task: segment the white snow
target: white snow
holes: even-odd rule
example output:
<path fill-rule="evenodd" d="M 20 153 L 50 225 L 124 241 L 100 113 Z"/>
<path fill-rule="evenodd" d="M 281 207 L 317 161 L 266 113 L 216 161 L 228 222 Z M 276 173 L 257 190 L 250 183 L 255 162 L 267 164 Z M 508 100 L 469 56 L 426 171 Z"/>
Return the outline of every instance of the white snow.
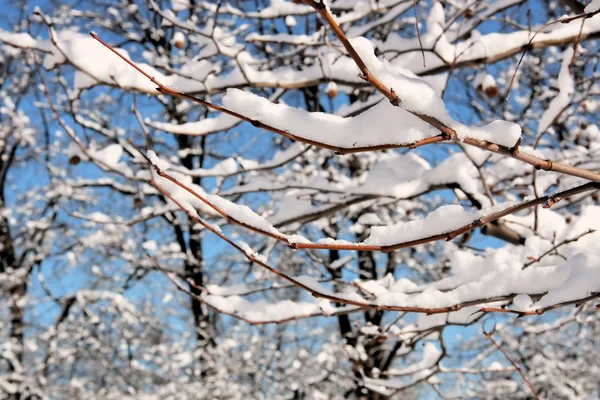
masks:
<path fill-rule="evenodd" d="M 170 164 L 166 160 L 159 158 L 153 150 L 149 150 L 148 153 L 148 157 L 152 163 L 153 164 L 159 169 L 163 171 L 170 169 Z"/>
<path fill-rule="evenodd" d="M 123 153 L 123 149 L 121 145 L 117 144 L 111 144 L 101 150 L 90 150 L 89 152 L 92 157 L 101 162 L 111 167 L 116 167 Z"/>
<path fill-rule="evenodd" d="M 569 69 L 573 54 L 574 51 L 572 47 L 568 47 L 563 53 L 561 66 L 557 82 L 558 84 L 559 93 L 553 98 L 549 105 L 540 118 L 537 131 L 538 135 L 546 131 L 552 124 L 560 114 L 569 104 L 575 89 L 575 83 L 573 78 Z"/>
<path fill-rule="evenodd" d="M 205 197 L 212 203 L 232 218 L 242 223 L 268 233 L 281 237 L 285 236 L 275 228 L 263 217 L 257 214 L 247 206 L 236 204 L 217 195 L 210 194 Z"/>
<path fill-rule="evenodd" d="M 250 118 L 283 130 L 300 138 L 321 142 L 331 146 L 351 149 L 355 147 L 371 146 L 383 144 L 405 145 L 437 134 L 425 122 L 405 111 L 392 106 L 389 102 L 382 102 L 363 113 L 355 117 L 346 118 L 335 115 L 323 113 L 314 113 L 282 104 L 275 104 L 262 97 L 237 89 L 228 89 L 226 95 L 223 99 L 223 103 L 227 108 Z M 403 129 L 399 130 L 400 125 Z"/>
<path fill-rule="evenodd" d="M 509 262 L 492 266 L 487 273 L 480 278 L 459 286 L 452 290 L 444 292 L 433 289 L 429 289 L 417 294 L 409 294 L 394 292 L 389 292 L 378 296 L 376 303 L 380 305 L 410 306 L 434 308 L 445 307 L 477 299 L 484 299 L 499 296 L 507 296 L 514 292 L 531 295 L 548 293 L 533 305 L 532 309 L 537 309 L 561 302 L 579 299 L 600 291 L 600 256 L 588 253 L 581 253 L 570 258 L 561 265 L 523 269 L 520 262 Z M 518 301 L 518 306 L 526 306 L 525 302 Z"/>
<path fill-rule="evenodd" d="M 446 205 L 438 208 L 422 219 L 386 226 L 376 226 L 371 229 L 371 234 L 363 243 L 367 245 L 388 246 L 412 241 L 436 235 L 444 234 L 453 231 L 476 221 L 481 217 L 497 212 L 515 205 L 517 203 L 511 202 L 507 202 L 495 206 L 482 209 L 473 213 L 466 211 L 461 205 Z"/>
<path fill-rule="evenodd" d="M 512 308 L 513 310 L 525 312 L 530 310 L 533 304 L 533 302 L 530 296 L 525 294 L 520 294 L 516 296 L 515 296 L 513 300 L 513 306 Z"/>
<path fill-rule="evenodd" d="M 548 293 L 533 306 L 537 309 L 553 305 L 561 302 L 570 301 L 588 296 L 600 292 L 600 256 L 590 253 L 579 253 L 574 256 L 569 258 L 562 267 L 558 267 L 551 288 Z"/>
<path fill-rule="evenodd" d="M 297 22 L 295 18 L 291 15 L 289 15 L 285 17 L 285 22 L 287 26 L 292 27 L 296 26 Z"/>
<path fill-rule="evenodd" d="M 38 41 L 31 36 L 27 33 L 20 33 L 10 32 L 0 29 L 0 41 L 17 47 L 24 48 L 38 48 Z"/>
<path fill-rule="evenodd" d="M 198 121 L 183 123 L 185 124 L 178 124 L 163 122 L 146 121 L 146 124 L 169 133 L 199 136 L 215 133 L 221 131 L 230 129 L 240 123 L 239 119 L 227 114 L 220 113 L 215 118 L 204 118 Z"/>
<path fill-rule="evenodd" d="M 487 141 L 508 147 L 513 147 L 521 136 L 522 131 L 520 126 L 515 123 L 503 120 L 496 120 L 482 127 L 468 126 L 456 123 L 451 125 L 457 132 L 460 139 L 469 138 Z"/>
<path fill-rule="evenodd" d="M 600 8 L 600 0 L 592 0 L 592 2 L 587 5 L 584 9 L 584 13 L 591 13 L 599 10 Z"/>
<path fill-rule="evenodd" d="M 233 314 L 249 320 L 253 323 L 263 323 L 276 322 L 284 320 L 297 318 L 314 314 L 318 315 L 322 313 L 318 304 L 311 302 L 301 302 L 288 300 L 284 300 L 279 302 L 273 302 L 266 300 L 261 300 L 254 302 L 249 301 L 242 297 L 234 295 L 226 297 L 215 295 L 208 295 L 203 297 L 203 301 L 212 307 L 219 309 L 228 314 Z"/>
<path fill-rule="evenodd" d="M 360 37 L 349 40 L 363 61 L 376 78 L 387 87 L 393 89 L 398 96 L 404 108 L 433 117 L 443 122 L 448 123 L 450 119 L 445 107 L 444 103 L 433 87 L 420 78 L 410 78 L 404 75 L 396 69 L 394 69 L 388 64 L 379 60 L 375 55 L 373 45 L 369 40 L 363 37 Z"/>

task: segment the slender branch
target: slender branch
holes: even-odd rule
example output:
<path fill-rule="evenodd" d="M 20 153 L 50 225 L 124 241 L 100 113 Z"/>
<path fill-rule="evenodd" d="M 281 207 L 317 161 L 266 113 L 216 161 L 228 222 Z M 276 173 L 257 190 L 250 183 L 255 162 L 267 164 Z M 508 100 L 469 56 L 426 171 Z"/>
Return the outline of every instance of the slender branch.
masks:
<path fill-rule="evenodd" d="M 418 16 L 417 9 L 417 0 L 413 0 L 413 5 L 415 16 L 415 26 L 416 28 L 419 45 L 420 46 L 423 60 L 423 67 L 426 67 L 426 63 L 425 52 L 423 48 L 423 46 L 420 32 Z"/>
<path fill-rule="evenodd" d="M 495 346 L 504 356 L 515 368 L 529 387 L 535 399 L 539 400 L 539 396 L 537 392 L 532 384 L 522 369 L 509 355 L 502 347 L 498 342 L 493 339 L 492 334 L 488 333 L 484 333 L 485 337 L 492 342 Z"/>
<path fill-rule="evenodd" d="M 153 263 L 176 287 L 180 291 L 191 297 L 195 300 L 211 308 L 218 313 L 230 316 L 248 323 L 252 325 L 279 324 L 301 319 L 325 316 L 337 316 L 359 311 L 361 308 L 338 308 L 331 315 L 326 315 L 322 312 L 307 313 L 279 319 L 261 320 L 255 320 L 245 317 L 234 311 L 228 311 L 213 304 L 202 297 L 195 294 L 185 287 L 172 276 L 172 272 L 165 270 L 160 264 L 156 258 L 151 256 L 148 253 L 148 256 Z"/>
<path fill-rule="evenodd" d="M 488 313 L 490 312 L 499 313 L 503 313 L 516 314 L 520 318 L 526 316 L 536 315 L 540 315 L 546 312 L 559 308 L 566 306 L 573 305 L 580 306 L 587 302 L 600 298 L 600 293 L 593 293 L 593 294 L 584 298 L 573 300 L 555 304 L 550 306 L 538 309 L 529 311 L 520 311 L 502 308 L 488 307 L 490 308 L 482 308 L 476 312 Z"/>
<path fill-rule="evenodd" d="M 538 262 L 543 258 L 554 251 L 555 251 L 560 247 L 567 244 L 578 241 L 581 238 L 589 234 L 596 232 L 596 230 L 592 229 L 591 229 L 573 238 L 563 240 L 562 242 L 555 245 L 551 248 L 538 257 L 534 259 L 528 263 L 524 265 L 523 269 L 527 268 L 533 264 Z"/>

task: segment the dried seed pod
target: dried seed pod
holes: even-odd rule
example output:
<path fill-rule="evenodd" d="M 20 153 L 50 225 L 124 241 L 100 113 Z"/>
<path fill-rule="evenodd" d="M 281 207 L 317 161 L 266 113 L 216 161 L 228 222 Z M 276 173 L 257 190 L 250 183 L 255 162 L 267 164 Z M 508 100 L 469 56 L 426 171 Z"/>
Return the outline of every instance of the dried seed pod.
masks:
<path fill-rule="evenodd" d="M 492 98 L 498 95 L 498 88 L 494 85 L 495 86 L 490 86 L 484 89 L 484 91 L 488 98 Z"/>
<path fill-rule="evenodd" d="M 172 40 L 172 44 L 179 49 L 182 49 L 185 45 L 185 35 L 181 32 L 177 31 L 179 32 L 175 32 L 175 33 Z"/>
<path fill-rule="evenodd" d="M 68 149 L 69 164 L 74 166 L 79 164 L 82 160 L 87 160 L 87 158 L 81 149 L 75 142 L 71 142 Z"/>
<path fill-rule="evenodd" d="M 484 93 L 488 98 L 492 98 L 498 95 L 499 91 L 495 80 L 493 76 L 487 73 L 482 73 L 476 77 L 474 82 L 476 89 L 477 93 Z"/>
<path fill-rule="evenodd" d="M 79 164 L 81 162 L 81 158 L 77 155 L 71 155 L 69 159 L 69 164 L 74 166 Z"/>
<path fill-rule="evenodd" d="M 329 82 L 326 88 L 326 92 L 329 98 L 333 98 L 337 97 L 338 93 L 337 85 L 335 82 L 331 81 L 332 82 Z"/>

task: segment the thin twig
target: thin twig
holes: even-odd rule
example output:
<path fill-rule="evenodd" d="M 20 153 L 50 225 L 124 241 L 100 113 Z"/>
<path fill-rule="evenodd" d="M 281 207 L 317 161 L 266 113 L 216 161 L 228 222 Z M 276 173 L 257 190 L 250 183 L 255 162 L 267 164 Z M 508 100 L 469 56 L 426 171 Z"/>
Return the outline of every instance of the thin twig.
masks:
<path fill-rule="evenodd" d="M 484 333 L 485 337 L 492 342 L 495 346 L 504 356 L 515 368 L 529 387 L 535 399 L 539 400 L 539 396 L 537 392 L 532 384 L 522 369 L 509 355 L 502 347 L 498 342 L 494 340 L 491 333 Z"/>
<path fill-rule="evenodd" d="M 415 16 L 415 23 L 417 34 L 419 45 L 420 46 L 423 60 L 423 67 L 426 67 L 426 60 L 420 33 L 419 22 L 417 12 L 417 0 L 413 0 L 413 5 Z M 430 29 L 430 27 L 427 28 Z"/>
<path fill-rule="evenodd" d="M 555 245 L 537 258 L 534 259 L 530 262 L 524 265 L 523 269 L 527 268 L 533 264 L 538 262 L 547 255 L 555 251 L 560 247 L 569 243 L 575 242 L 587 235 L 596 232 L 596 230 L 592 229 L 589 230 L 573 238 L 564 240 L 560 243 Z"/>

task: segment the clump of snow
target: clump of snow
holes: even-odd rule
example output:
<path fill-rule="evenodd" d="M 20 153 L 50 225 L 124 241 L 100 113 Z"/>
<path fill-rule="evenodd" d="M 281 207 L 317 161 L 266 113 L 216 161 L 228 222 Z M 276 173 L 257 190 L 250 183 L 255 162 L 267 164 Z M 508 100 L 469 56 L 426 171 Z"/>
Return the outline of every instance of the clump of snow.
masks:
<path fill-rule="evenodd" d="M 264 218 L 256 213 L 247 206 L 236 204 L 217 195 L 209 194 L 206 198 L 213 204 L 224 212 L 230 217 L 249 226 L 257 229 L 280 237 L 285 236 L 275 228 Z"/>
<path fill-rule="evenodd" d="M 200 136 L 218 132 L 229 129 L 240 123 L 239 119 L 230 115 L 222 113 L 213 118 L 204 118 L 198 121 L 190 122 L 179 124 L 164 122 L 144 121 L 150 126 L 170 133 Z"/>
<path fill-rule="evenodd" d="M 121 145 L 117 144 L 111 144 L 101 150 L 91 150 L 90 152 L 93 157 L 97 160 L 109 166 L 113 167 L 117 165 L 123 153 L 123 149 Z"/>
<path fill-rule="evenodd" d="M 176 12 L 183 11 L 190 8 L 191 6 L 189 0 L 171 0 L 171 5 L 172 9 Z"/>
<path fill-rule="evenodd" d="M 296 26 L 297 22 L 295 18 L 291 15 L 289 15 L 285 17 L 285 23 L 287 26 L 292 27 Z"/>
<path fill-rule="evenodd" d="M 387 246 L 419 239 L 438 234 L 448 232 L 470 223 L 474 220 L 474 216 L 459 205 L 447 205 L 438 208 L 423 219 L 381 227 L 373 227 L 370 235 L 363 243 L 369 245 Z"/>
<path fill-rule="evenodd" d="M 285 300 L 274 303 L 267 300 L 263 300 L 252 302 L 236 295 L 227 297 L 212 295 L 203 296 L 203 301 L 209 305 L 225 313 L 235 315 L 251 321 L 253 323 L 264 323 L 275 322 L 307 316 L 314 314 L 318 315 L 322 313 L 318 304 L 311 302 L 297 302 L 289 300 Z"/>
<path fill-rule="evenodd" d="M 68 155 L 70 162 L 74 165 L 80 162 L 80 161 L 84 161 L 88 160 L 88 159 L 87 155 L 86 155 L 78 144 L 74 142 L 71 142 L 68 148 Z"/>
<path fill-rule="evenodd" d="M 535 304 L 536 309 L 542 308 L 562 302 L 570 301 L 589 296 L 600 291 L 600 259 L 597 254 L 589 253 L 580 253 L 566 260 L 564 265 L 556 275 L 555 281 L 552 289 Z"/>
<path fill-rule="evenodd" d="M 443 122 L 449 122 L 450 118 L 446 110 L 444 103 L 433 87 L 423 80 L 418 78 L 410 78 L 403 75 L 394 70 L 386 63 L 379 60 L 375 55 L 373 45 L 369 40 L 363 37 L 358 37 L 349 41 L 375 77 L 387 87 L 393 89 L 398 96 L 404 108 L 433 117 Z"/>
<path fill-rule="evenodd" d="M 532 308 L 533 302 L 530 296 L 525 294 L 520 294 L 516 296 L 515 296 L 513 300 L 513 310 L 524 312 L 528 311 Z"/>
<path fill-rule="evenodd" d="M 437 134 L 428 124 L 411 114 L 393 106 L 388 102 L 382 102 L 357 116 L 345 118 L 335 115 L 317 112 L 313 113 L 283 104 L 275 104 L 264 98 L 238 89 L 229 89 L 223 99 L 224 106 L 249 118 L 283 130 L 299 138 L 320 142 L 332 146 L 343 148 L 348 148 L 379 145 L 381 144 L 402 145 L 410 144 Z M 398 130 L 398 126 L 402 126 L 403 130 Z"/>
<path fill-rule="evenodd" d="M 495 79 L 492 75 L 487 73 L 477 75 L 474 81 L 475 88 L 479 91 L 485 91 L 491 88 L 496 87 L 496 83 Z"/>
<path fill-rule="evenodd" d="M 166 161 L 158 157 L 154 151 L 149 149 L 148 153 L 148 157 L 151 162 L 160 170 L 165 171 L 169 169 L 170 169 L 170 164 Z"/>
<path fill-rule="evenodd" d="M 445 234 L 475 222 L 480 218 L 496 213 L 516 205 L 519 202 L 506 202 L 489 207 L 484 208 L 473 213 L 466 211 L 462 206 L 455 204 L 442 206 L 432 212 L 422 219 L 380 227 L 373 227 L 370 235 L 363 243 L 369 245 L 386 246 L 413 241 L 431 236 Z"/>
<path fill-rule="evenodd" d="M 18 33 L 10 32 L 0 29 L 0 42 L 4 42 L 10 45 L 22 48 L 38 48 L 38 41 L 31 36 L 27 33 Z"/>
<path fill-rule="evenodd" d="M 465 138 L 470 138 L 487 141 L 508 147 L 513 147 L 517 142 L 521 136 L 522 130 L 518 124 L 503 120 L 496 120 L 482 127 L 467 126 L 462 124 L 456 123 L 452 124 L 452 126 L 457 132 L 461 141 Z"/>
<path fill-rule="evenodd" d="M 186 38 L 183 32 L 179 31 L 178 31 L 173 34 L 173 36 L 171 42 L 172 44 L 181 49 L 185 44 L 186 40 Z"/>

